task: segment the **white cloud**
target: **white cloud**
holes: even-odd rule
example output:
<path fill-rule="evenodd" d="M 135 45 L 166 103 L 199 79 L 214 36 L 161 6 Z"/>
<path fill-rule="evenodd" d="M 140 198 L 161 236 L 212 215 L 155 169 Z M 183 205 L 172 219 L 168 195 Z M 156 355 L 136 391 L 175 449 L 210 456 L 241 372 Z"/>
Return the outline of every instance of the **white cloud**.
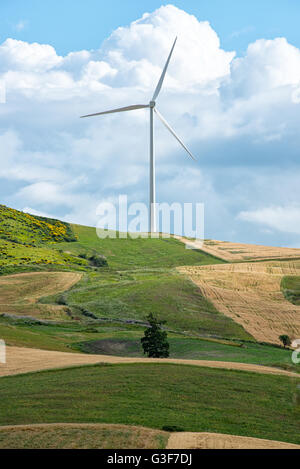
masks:
<path fill-rule="evenodd" d="M 260 39 L 248 46 L 246 57 L 236 59 L 232 62 L 230 82 L 234 91 L 235 95 L 243 97 L 276 88 L 291 85 L 296 85 L 300 83 L 300 50 L 287 42 L 286 38 L 277 38 L 273 40 Z"/>
<path fill-rule="evenodd" d="M 15 30 L 19 32 L 24 30 L 26 28 L 27 22 L 26 20 L 20 20 L 14 27 Z"/>
<path fill-rule="evenodd" d="M 148 201 L 148 110 L 80 120 L 81 115 L 129 104 L 149 102 L 175 36 L 178 40 L 158 103 L 161 112 L 200 160 L 196 164 L 188 159 L 177 143 L 159 122 L 156 126 L 157 175 L 158 200 L 206 202 L 207 236 L 229 239 L 233 236 L 248 236 L 251 231 L 246 213 L 253 217 L 253 236 L 263 236 L 264 232 L 256 230 L 256 224 L 263 224 L 253 214 L 251 207 L 281 207 L 284 199 L 288 208 L 300 196 L 299 181 L 299 100 L 295 99 L 300 87 L 300 51 L 282 38 L 271 40 L 262 39 L 250 45 L 244 57 L 235 58 L 235 53 L 222 50 L 217 34 L 207 21 L 202 21 L 171 5 L 166 5 L 113 32 L 98 50 L 70 52 L 66 57 L 60 57 L 52 46 L 7 39 L 0 47 L 0 80 L 6 83 L 7 103 L 0 106 L 1 199 L 5 203 L 21 207 L 28 206 L 42 213 L 49 213 L 81 223 L 96 224 L 96 208 L 99 202 L 116 198 L 119 193 L 127 193 L 130 201 Z M 265 227 L 280 230 L 273 225 L 265 223 Z M 237 222 L 235 215 L 242 212 Z M 289 233 L 298 233 L 296 227 Z"/>
<path fill-rule="evenodd" d="M 252 222 L 264 225 L 282 232 L 300 234 L 300 206 L 289 207 L 277 206 L 275 207 L 268 207 L 256 210 L 250 211 L 242 211 L 238 216 L 239 219 L 245 221 Z"/>
<path fill-rule="evenodd" d="M 32 215 L 40 216 L 48 218 L 54 218 L 56 217 L 46 212 L 39 211 L 34 209 L 34 208 L 29 207 L 25 207 L 21 210 L 25 213 L 28 213 Z"/>
<path fill-rule="evenodd" d="M 8 38 L 0 47 L 0 62 L 2 71 L 8 68 L 11 70 L 21 70 L 23 71 L 28 70 L 33 73 L 43 72 L 57 66 L 63 59 L 57 55 L 55 50 L 52 46 L 43 44 L 34 43 L 30 44 L 23 41 Z"/>

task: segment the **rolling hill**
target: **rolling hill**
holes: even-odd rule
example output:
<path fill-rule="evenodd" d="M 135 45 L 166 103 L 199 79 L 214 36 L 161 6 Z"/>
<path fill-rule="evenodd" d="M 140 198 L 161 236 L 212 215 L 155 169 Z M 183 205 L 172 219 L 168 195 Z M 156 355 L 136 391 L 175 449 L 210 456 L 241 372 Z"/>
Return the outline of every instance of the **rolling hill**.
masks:
<path fill-rule="evenodd" d="M 291 362 L 291 351 L 277 345 L 279 333 L 298 334 L 300 283 L 298 252 L 276 251 L 277 260 L 264 261 L 262 248 L 241 245 L 231 259 L 222 244 L 209 253 L 212 244 L 205 243 L 203 249 L 186 249 L 187 239 L 143 238 L 98 238 L 93 228 L 30 215 L 0 205 L 0 338 L 6 341 L 11 372 L 0 367 L 0 387 L 3 398 L 0 425 L 28 424 L 29 428 L 0 430 L 0 448 L 15 444 L 26 448 L 27 434 L 33 431 L 32 425 L 59 422 L 72 422 L 73 428 L 61 430 L 66 437 L 66 445 L 94 445 L 96 435 L 111 442 L 122 447 L 142 444 L 140 436 L 149 434 L 149 447 L 166 447 L 169 436 L 164 427 L 179 426 L 187 432 L 212 432 L 300 443 L 295 431 L 299 415 L 299 397 L 296 384 L 300 366 Z M 172 363 L 143 363 L 140 341 L 145 327 L 145 317 L 151 311 L 166 321 Z M 138 397 L 142 392 L 155 401 L 161 411 L 148 411 Z M 113 428 L 101 428 L 99 424 L 130 425 L 126 440 L 125 427 L 118 429 L 119 438 Z M 42 445 L 48 432 L 40 427 L 33 444 Z M 241 415 L 248 414 L 250 404 L 252 409 L 251 423 L 245 425 Z M 97 425 L 91 434 L 90 428 L 77 429 L 79 423 Z M 40 391 L 46 387 L 52 389 L 50 401 Z M 276 394 L 278 418 L 275 422 L 273 403 Z M 96 389 L 100 381 L 103 388 L 100 401 Z M 78 365 L 74 369 L 53 371 L 52 368 L 72 367 Z M 120 378 L 126 385 L 120 396 Z M 266 259 L 272 258 L 270 250 L 265 250 Z M 90 384 L 88 400 L 86 384 L 87 378 Z M 251 251 L 252 263 L 245 261 Z M 14 407 L 9 404 L 14 391 Z M 283 419 L 287 423 L 284 430 L 280 423 Z M 128 414 L 132 406 L 137 410 Z"/>

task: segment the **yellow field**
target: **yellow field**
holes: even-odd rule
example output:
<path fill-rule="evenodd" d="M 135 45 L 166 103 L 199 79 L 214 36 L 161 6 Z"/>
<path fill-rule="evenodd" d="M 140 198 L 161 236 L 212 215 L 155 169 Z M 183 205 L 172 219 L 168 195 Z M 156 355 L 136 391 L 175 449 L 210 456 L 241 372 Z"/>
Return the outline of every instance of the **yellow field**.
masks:
<path fill-rule="evenodd" d="M 189 276 L 199 287 L 204 296 L 211 300 L 218 310 L 240 324 L 256 339 L 263 342 L 279 343 L 279 335 L 288 334 L 292 339 L 300 337 L 300 306 L 295 306 L 285 299 L 280 289 L 281 278 L 285 275 L 300 275 L 300 260 L 298 261 L 278 261 L 213 265 L 208 266 L 178 267 L 179 271 Z"/>
<path fill-rule="evenodd" d="M 11 275 L 0 277 L 0 313 L 4 313 L 33 316 L 46 319 L 62 319 L 67 318 L 65 306 L 57 305 L 48 305 L 36 304 L 37 300 L 41 297 L 62 292 L 68 289 L 80 280 L 83 274 L 72 272 L 34 272 L 32 273 L 24 273 Z"/>
<path fill-rule="evenodd" d="M 190 240 L 180 236 L 174 235 L 175 238 L 181 241 L 191 248 L 196 249 L 200 249 L 205 252 L 224 260 L 230 262 L 252 261 L 259 260 L 295 259 L 300 258 L 300 248 L 287 248 L 266 246 L 250 244 L 236 243 L 224 241 L 211 240 L 197 241 Z"/>
<path fill-rule="evenodd" d="M 202 250 L 208 253 L 228 261 L 233 262 L 257 260 L 270 259 L 293 259 L 298 257 L 300 260 L 300 249 L 294 248 L 287 248 L 256 245 L 210 240 L 206 240 L 203 245 Z"/>
<path fill-rule="evenodd" d="M 238 370 L 266 374 L 280 375 L 299 378 L 299 374 L 274 367 L 245 363 L 214 361 L 204 360 L 160 358 L 147 358 L 121 357 L 109 355 L 103 355 L 63 352 L 8 346 L 6 349 L 6 364 L 0 364 L 0 377 L 44 370 L 46 370 L 102 363 L 118 364 L 125 363 L 167 363 L 224 369 Z"/>
<path fill-rule="evenodd" d="M 167 449 L 300 449 L 299 445 L 292 444 L 270 440 L 261 439 L 249 437 L 244 437 L 231 435 L 212 433 L 202 433 L 182 432 L 172 434 L 168 440 Z"/>

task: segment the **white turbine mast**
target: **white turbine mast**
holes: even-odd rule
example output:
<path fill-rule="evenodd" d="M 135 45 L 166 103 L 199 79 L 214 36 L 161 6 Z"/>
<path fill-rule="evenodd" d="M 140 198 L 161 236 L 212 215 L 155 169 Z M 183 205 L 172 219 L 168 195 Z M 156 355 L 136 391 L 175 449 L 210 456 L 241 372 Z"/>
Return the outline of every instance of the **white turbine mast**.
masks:
<path fill-rule="evenodd" d="M 178 37 L 176 37 L 167 60 L 158 83 L 153 96 L 149 104 L 142 104 L 132 105 L 111 110 L 81 116 L 81 118 L 97 116 L 114 113 L 135 110 L 145 108 L 149 108 L 150 112 L 150 192 L 149 197 L 150 213 L 149 230 L 152 234 L 157 232 L 156 215 L 156 199 L 155 176 L 155 162 L 154 139 L 154 112 L 170 132 L 182 146 L 193 160 L 197 160 L 187 148 L 182 141 L 160 113 L 156 107 L 156 100 L 161 90 L 167 70 L 171 57 Z"/>

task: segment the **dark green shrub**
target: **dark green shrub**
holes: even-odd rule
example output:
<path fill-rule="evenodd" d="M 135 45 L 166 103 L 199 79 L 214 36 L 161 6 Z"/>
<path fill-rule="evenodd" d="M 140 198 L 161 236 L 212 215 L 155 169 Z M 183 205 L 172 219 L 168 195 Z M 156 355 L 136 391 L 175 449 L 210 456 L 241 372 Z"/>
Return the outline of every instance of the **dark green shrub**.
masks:
<path fill-rule="evenodd" d="M 183 432 L 185 431 L 184 428 L 174 425 L 166 425 L 162 427 L 162 430 L 168 432 Z"/>

